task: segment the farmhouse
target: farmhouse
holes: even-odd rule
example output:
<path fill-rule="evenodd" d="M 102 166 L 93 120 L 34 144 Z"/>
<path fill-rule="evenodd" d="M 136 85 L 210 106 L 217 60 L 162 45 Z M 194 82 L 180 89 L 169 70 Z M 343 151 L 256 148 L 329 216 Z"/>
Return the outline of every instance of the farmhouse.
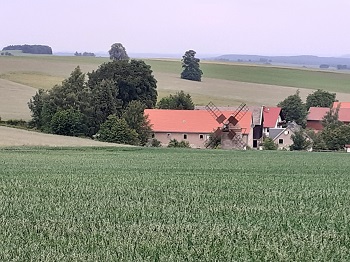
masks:
<path fill-rule="evenodd" d="M 282 114 L 281 108 L 277 107 L 267 107 L 263 106 L 263 111 L 262 109 L 263 117 L 263 135 L 267 137 L 269 137 L 270 128 L 271 129 L 278 129 L 282 127 L 282 124 L 284 124 L 284 118 Z"/>
<path fill-rule="evenodd" d="M 191 147 L 196 148 L 205 148 L 206 143 L 209 138 L 210 134 L 222 126 L 209 114 L 207 110 L 175 110 L 153 109 L 146 109 L 145 113 L 150 121 L 153 131 L 152 137 L 160 141 L 166 147 L 171 139 L 175 139 L 179 141 L 188 141 Z M 253 147 L 252 113 L 248 111 L 237 124 L 241 128 L 242 134 L 242 139 L 248 146 Z M 232 111 L 221 111 L 227 119 L 232 113 Z"/>
<path fill-rule="evenodd" d="M 309 112 L 307 119 L 307 123 L 306 127 L 314 130 L 317 132 L 323 130 L 322 120 L 327 113 L 331 110 L 330 108 L 316 107 L 310 107 Z M 345 107 L 340 107 L 339 110 L 338 114 L 339 118 L 339 121 L 346 123 L 344 124 L 349 124 L 350 122 L 350 107 L 349 108 Z M 349 105 L 350 106 L 350 102 Z"/>
<path fill-rule="evenodd" d="M 293 144 L 293 139 L 292 141 L 291 137 L 293 134 L 301 129 L 301 127 L 293 121 L 293 122 L 288 123 L 286 128 L 271 128 L 270 127 L 269 136 L 277 145 L 279 150 L 280 149 L 287 149 L 287 151 L 292 144 Z"/>

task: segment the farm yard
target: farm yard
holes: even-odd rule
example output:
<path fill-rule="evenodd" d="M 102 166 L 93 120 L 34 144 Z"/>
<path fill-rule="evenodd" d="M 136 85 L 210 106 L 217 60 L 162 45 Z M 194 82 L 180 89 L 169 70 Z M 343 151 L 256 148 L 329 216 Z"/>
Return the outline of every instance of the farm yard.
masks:
<path fill-rule="evenodd" d="M 344 153 L 309 153 L 253 151 L 192 150 L 132 148 L 68 148 L 4 147 L 0 150 L 0 236 L 0 261 L 116 261 L 231 261 L 235 260 L 274 261 L 348 261 L 350 257 L 350 195 L 349 188 L 350 184 L 348 155 Z"/>

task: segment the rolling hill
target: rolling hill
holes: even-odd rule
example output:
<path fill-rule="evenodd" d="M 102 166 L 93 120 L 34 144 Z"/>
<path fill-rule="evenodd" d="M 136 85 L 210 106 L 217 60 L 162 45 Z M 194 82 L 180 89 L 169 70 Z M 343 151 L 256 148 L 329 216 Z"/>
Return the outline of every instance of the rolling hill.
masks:
<path fill-rule="evenodd" d="M 337 93 L 337 99 L 344 101 L 350 101 L 350 74 L 330 71 L 310 69 L 301 69 L 263 65 L 205 61 L 200 62 L 204 74 L 201 82 L 197 82 L 180 79 L 181 67 L 181 61 L 172 59 L 147 59 L 145 63 L 150 64 L 157 80 L 159 98 L 183 90 L 191 95 L 195 104 L 200 105 L 206 105 L 210 100 L 219 106 L 234 106 L 244 102 L 250 105 L 275 105 L 289 95 L 293 94 L 299 89 L 303 99 L 310 93 L 317 89 L 322 89 Z M 109 58 L 93 57 L 35 56 L 14 56 L 12 57 L 0 57 L 0 83 L 1 93 L 0 116 L 4 119 L 15 118 L 30 119 L 30 114 L 27 103 L 38 88 L 48 89 L 68 77 L 75 67 L 79 65 L 83 72 L 90 72 L 98 68 L 101 63 L 108 62 Z"/>

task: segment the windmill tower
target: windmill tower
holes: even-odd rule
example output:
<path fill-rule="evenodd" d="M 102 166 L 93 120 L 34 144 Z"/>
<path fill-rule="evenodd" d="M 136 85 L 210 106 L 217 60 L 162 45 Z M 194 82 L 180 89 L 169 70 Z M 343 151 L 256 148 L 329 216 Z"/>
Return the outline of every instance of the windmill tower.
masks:
<path fill-rule="evenodd" d="M 226 118 L 220 110 L 211 102 L 209 102 L 206 109 L 219 124 L 223 125 L 213 132 L 214 139 L 207 144 L 207 148 L 211 146 L 216 139 L 217 138 L 221 140 L 221 145 L 223 149 L 245 149 L 246 145 L 242 138 L 242 133 L 245 131 L 240 127 L 239 122 L 249 110 L 247 106 L 243 103 L 231 114 L 229 118 Z"/>

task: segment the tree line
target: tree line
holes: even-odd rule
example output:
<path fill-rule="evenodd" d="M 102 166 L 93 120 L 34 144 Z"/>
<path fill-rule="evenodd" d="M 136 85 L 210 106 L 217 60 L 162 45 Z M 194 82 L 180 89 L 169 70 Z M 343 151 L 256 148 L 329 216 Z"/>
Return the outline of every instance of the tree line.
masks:
<path fill-rule="evenodd" d="M 6 47 L 5 48 L 4 46 L 3 51 L 17 50 L 21 50 L 23 53 L 38 54 L 52 54 L 52 48 L 48 46 L 44 45 L 11 45 Z"/>
<path fill-rule="evenodd" d="M 60 85 L 56 85 L 50 90 L 40 89 L 30 100 L 28 105 L 32 113 L 31 125 L 41 131 L 60 135 L 98 137 L 104 141 L 144 145 L 147 141 L 150 130 L 150 126 L 143 114 L 144 108 L 154 108 L 157 100 L 156 80 L 153 75 L 150 66 L 141 60 L 115 60 L 99 65 L 97 70 L 87 73 L 88 80 L 78 65 L 73 71 Z M 106 133 L 114 131 L 122 128 L 125 133 L 132 134 L 127 142 L 120 138 L 128 136 L 115 134 L 113 139 Z M 130 129 L 125 129 L 126 125 Z"/>

